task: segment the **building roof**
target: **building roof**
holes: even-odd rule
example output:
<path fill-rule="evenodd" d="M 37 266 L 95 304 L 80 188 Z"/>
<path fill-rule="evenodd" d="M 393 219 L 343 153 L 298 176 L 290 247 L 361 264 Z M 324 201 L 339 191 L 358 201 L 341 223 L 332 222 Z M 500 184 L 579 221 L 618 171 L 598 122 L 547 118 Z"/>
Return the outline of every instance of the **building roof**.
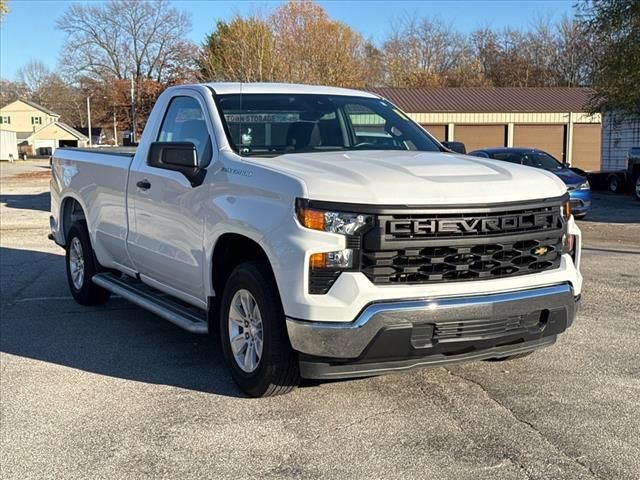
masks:
<path fill-rule="evenodd" d="M 527 88 L 506 87 L 467 88 L 463 87 L 439 88 L 401 88 L 383 87 L 370 90 L 387 99 L 409 113 L 449 112 L 460 113 L 498 113 L 513 112 L 536 113 L 582 112 L 586 111 L 590 96 L 595 92 L 588 88 L 554 87 Z"/>
<path fill-rule="evenodd" d="M 48 115 L 56 117 L 60 117 L 60 115 L 45 107 L 32 101 L 20 98 L 2 106 L 3 109 L 8 106 L 16 102 L 21 102 L 30 106 Z"/>
<path fill-rule="evenodd" d="M 52 128 L 53 126 L 57 126 L 64 130 L 71 135 L 77 139 L 81 141 L 88 141 L 88 137 L 83 134 L 72 127 L 64 123 L 59 121 L 55 121 L 44 126 L 36 131 L 31 133 L 27 140 L 29 140 L 33 137 L 40 134 L 48 129 Z"/>

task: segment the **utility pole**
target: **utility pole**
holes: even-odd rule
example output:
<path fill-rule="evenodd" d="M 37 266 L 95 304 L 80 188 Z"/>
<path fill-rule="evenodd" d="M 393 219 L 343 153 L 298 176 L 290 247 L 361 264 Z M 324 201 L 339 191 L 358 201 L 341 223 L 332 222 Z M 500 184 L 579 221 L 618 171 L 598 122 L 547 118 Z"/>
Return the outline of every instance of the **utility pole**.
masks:
<path fill-rule="evenodd" d="M 93 146 L 92 145 L 92 138 L 91 117 L 90 98 L 88 95 L 87 100 L 87 111 L 88 127 L 88 131 L 89 147 Z"/>
<path fill-rule="evenodd" d="M 114 146 L 118 146 L 117 135 L 117 125 L 116 116 L 115 107 L 114 105 L 113 118 L 113 128 L 114 142 Z"/>
<path fill-rule="evenodd" d="M 132 71 L 131 80 L 131 98 L 132 120 L 131 142 L 134 143 L 136 142 L 136 115 L 135 94 L 135 90 L 134 75 Z"/>

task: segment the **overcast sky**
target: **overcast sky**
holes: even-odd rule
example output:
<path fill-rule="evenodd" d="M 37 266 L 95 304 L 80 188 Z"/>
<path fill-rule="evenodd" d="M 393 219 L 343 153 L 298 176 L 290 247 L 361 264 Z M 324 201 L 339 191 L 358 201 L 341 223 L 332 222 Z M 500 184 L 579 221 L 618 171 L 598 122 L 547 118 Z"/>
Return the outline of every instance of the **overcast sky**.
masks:
<path fill-rule="evenodd" d="M 489 26 L 498 29 L 508 26 L 525 29 L 536 16 L 544 15 L 554 20 L 560 19 L 563 14 L 572 15 L 576 0 L 516 1 L 494 1 L 471 0 L 449 1 L 334 1 L 318 1 L 326 9 L 330 17 L 343 21 L 372 41 L 381 42 L 391 30 L 391 21 L 406 15 L 421 17 L 436 17 L 449 22 L 464 33 L 479 27 Z M 0 29 L 0 77 L 13 80 L 17 69 L 32 59 L 41 60 L 52 69 L 56 68 L 58 56 L 65 39 L 65 35 L 55 29 L 55 20 L 63 14 L 70 2 L 59 0 L 9 0 L 10 13 L 5 17 Z M 211 32 L 217 19 L 228 19 L 236 13 L 245 13 L 257 8 L 267 10 L 275 8 L 280 2 L 226 1 L 200 0 L 173 0 L 174 6 L 192 13 L 193 30 L 187 36 L 197 44 L 201 44 L 206 34 Z"/>

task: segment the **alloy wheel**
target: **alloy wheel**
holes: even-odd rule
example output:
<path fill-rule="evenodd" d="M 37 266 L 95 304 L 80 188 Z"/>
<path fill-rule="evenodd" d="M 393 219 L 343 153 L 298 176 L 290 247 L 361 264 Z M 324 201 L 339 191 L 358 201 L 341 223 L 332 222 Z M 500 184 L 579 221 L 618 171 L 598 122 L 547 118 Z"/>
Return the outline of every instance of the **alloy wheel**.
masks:
<path fill-rule="evenodd" d="M 244 373 L 252 373 L 258 368 L 263 351 L 263 323 L 259 307 L 253 295 L 247 289 L 240 289 L 234 295 L 231 302 L 228 318 L 228 332 L 231 349 L 237 365 Z"/>
<path fill-rule="evenodd" d="M 72 281 L 73 285 L 77 290 L 81 289 L 84 283 L 85 269 L 82 245 L 78 237 L 73 237 L 70 248 L 69 255 L 69 263 Z"/>

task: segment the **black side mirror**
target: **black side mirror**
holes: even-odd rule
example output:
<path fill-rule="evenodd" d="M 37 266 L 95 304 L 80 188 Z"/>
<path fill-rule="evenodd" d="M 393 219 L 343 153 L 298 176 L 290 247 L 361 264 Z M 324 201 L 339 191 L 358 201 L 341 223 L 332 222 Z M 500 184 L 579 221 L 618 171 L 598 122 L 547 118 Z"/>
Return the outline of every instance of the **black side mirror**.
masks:
<path fill-rule="evenodd" d="M 202 184 L 204 174 L 204 170 L 199 167 L 197 151 L 195 145 L 191 142 L 155 142 L 150 145 L 147 162 L 149 166 L 180 172 L 189 180 L 193 187 Z"/>
<path fill-rule="evenodd" d="M 446 148 L 452 151 L 457 153 L 466 154 L 466 148 L 464 143 L 463 142 L 451 141 L 444 141 L 440 143 Z"/>

